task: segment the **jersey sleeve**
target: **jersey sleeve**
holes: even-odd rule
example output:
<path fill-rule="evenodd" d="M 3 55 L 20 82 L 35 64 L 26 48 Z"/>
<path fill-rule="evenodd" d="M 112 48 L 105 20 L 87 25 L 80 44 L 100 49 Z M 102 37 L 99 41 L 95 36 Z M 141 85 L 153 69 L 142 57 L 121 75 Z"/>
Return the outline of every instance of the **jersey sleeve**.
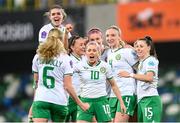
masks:
<path fill-rule="evenodd" d="M 124 49 L 127 50 L 125 52 L 127 53 L 125 58 L 126 58 L 127 61 L 130 66 L 131 66 L 135 65 L 138 61 L 138 58 L 136 53 L 133 49 L 129 48 Z"/>
<path fill-rule="evenodd" d="M 73 73 L 73 63 L 71 59 L 68 55 L 65 55 L 63 63 L 64 75 L 72 75 Z"/>
<path fill-rule="evenodd" d="M 159 61 L 154 58 L 149 58 L 146 62 L 146 63 L 145 67 L 146 65 L 145 69 L 146 73 L 149 72 L 154 72 L 152 73 L 157 74 Z"/>
<path fill-rule="evenodd" d="M 107 79 L 112 79 L 113 78 L 113 74 L 111 68 L 109 64 L 106 64 L 106 68 L 107 70 L 106 75 Z"/>
<path fill-rule="evenodd" d="M 38 73 L 38 55 L 36 54 L 33 59 L 32 64 L 32 72 L 34 72 Z"/>
<path fill-rule="evenodd" d="M 44 28 L 45 27 L 42 27 L 39 32 L 38 42 L 39 41 L 41 43 L 45 41 L 47 37 L 48 33 L 47 32 Z"/>
<path fill-rule="evenodd" d="M 81 68 L 80 64 L 81 62 L 77 64 L 73 64 L 73 70 L 75 73 L 79 73 L 80 71 L 80 66 Z"/>

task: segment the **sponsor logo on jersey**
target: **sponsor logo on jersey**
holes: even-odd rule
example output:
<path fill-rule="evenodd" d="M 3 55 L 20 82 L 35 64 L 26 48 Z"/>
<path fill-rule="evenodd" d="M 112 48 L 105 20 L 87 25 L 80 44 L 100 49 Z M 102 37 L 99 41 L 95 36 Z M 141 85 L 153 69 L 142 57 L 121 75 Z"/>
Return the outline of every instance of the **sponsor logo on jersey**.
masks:
<path fill-rule="evenodd" d="M 46 38 L 47 33 L 44 31 L 41 33 L 41 38 Z"/>
<path fill-rule="evenodd" d="M 150 66 L 154 66 L 156 64 L 152 61 L 149 61 L 148 64 Z"/>

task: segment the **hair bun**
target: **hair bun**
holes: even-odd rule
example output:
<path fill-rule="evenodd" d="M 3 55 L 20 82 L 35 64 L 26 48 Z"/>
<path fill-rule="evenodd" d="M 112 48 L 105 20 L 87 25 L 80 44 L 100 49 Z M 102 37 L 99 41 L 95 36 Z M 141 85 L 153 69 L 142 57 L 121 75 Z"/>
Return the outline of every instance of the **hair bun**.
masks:
<path fill-rule="evenodd" d="M 152 38 L 149 36 L 145 36 L 145 40 L 146 39 L 150 41 L 152 41 Z"/>

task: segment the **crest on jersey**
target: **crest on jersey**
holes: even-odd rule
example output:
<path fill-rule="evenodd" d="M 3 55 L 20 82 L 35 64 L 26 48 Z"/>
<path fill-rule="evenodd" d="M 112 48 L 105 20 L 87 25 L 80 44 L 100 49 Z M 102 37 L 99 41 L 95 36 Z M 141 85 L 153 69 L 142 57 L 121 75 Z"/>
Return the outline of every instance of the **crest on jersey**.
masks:
<path fill-rule="evenodd" d="M 120 60 L 121 59 L 121 55 L 119 54 L 118 53 L 115 57 L 116 60 Z"/>
<path fill-rule="evenodd" d="M 106 72 L 106 68 L 105 67 L 101 67 L 100 70 L 101 73 L 105 73 Z"/>
<path fill-rule="evenodd" d="M 41 38 L 46 38 L 47 33 L 44 31 L 41 33 Z"/>

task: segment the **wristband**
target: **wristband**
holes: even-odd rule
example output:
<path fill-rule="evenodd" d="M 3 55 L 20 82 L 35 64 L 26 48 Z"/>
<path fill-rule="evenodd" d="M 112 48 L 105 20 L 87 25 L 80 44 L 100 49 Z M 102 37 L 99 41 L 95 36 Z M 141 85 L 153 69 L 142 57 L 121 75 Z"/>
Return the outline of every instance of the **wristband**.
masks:
<path fill-rule="evenodd" d="M 134 73 L 130 73 L 129 77 L 130 76 L 132 79 L 134 77 Z"/>

